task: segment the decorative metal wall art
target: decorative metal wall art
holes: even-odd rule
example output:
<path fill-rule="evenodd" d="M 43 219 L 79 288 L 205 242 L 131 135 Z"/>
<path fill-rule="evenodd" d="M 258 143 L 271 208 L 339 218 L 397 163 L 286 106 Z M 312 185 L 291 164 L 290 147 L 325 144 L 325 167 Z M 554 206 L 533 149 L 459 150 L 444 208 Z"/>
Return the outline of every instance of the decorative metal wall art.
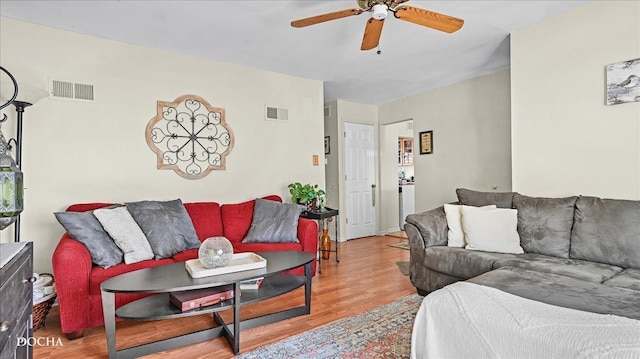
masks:
<path fill-rule="evenodd" d="M 171 169 L 181 176 L 188 179 L 199 179 L 204 177 L 214 170 L 224 170 L 226 166 L 226 157 L 233 148 L 234 140 L 232 131 L 225 120 L 225 109 L 212 107 L 207 101 L 197 95 L 184 95 L 171 102 L 157 101 L 157 115 L 151 119 L 146 128 L 146 139 L 149 146 L 157 155 L 157 169 Z"/>
<path fill-rule="evenodd" d="M 640 101 L 640 59 L 625 61 L 612 64 L 606 66 L 607 97 L 606 102 L 607 105 L 612 105 L 630 102 Z"/>

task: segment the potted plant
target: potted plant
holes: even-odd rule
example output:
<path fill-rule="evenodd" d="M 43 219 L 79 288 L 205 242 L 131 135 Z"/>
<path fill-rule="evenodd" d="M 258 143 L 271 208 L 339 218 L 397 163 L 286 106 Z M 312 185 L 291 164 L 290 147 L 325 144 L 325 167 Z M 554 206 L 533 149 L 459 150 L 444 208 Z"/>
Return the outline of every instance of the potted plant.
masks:
<path fill-rule="evenodd" d="M 320 187 L 316 184 L 314 185 L 308 184 L 302 185 L 301 183 L 297 182 L 288 185 L 289 191 L 292 197 L 292 202 L 294 203 L 306 205 L 308 211 L 315 211 L 318 206 L 319 201 L 322 207 L 325 197 L 325 191 L 317 188 Z"/>

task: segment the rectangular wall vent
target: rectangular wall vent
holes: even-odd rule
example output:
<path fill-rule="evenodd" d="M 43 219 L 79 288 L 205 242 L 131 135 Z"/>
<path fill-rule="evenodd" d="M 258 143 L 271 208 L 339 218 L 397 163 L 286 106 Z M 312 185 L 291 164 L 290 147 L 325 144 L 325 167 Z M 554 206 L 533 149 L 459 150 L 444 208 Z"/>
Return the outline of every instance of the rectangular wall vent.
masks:
<path fill-rule="evenodd" d="M 266 120 L 277 121 L 288 121 L 288 110 L 283 108 L 279 108 L 271 106 L 266 106 L 266 110 L 265 117 Z"/>
<path fill-rule="evenodd" d="M 53 80 L 49 80 L 49 98 L 52 99 L 69 100 L 85 102 L 94 102 L 95 98 L 94 95 L 94 86 L 89 84 L 76 83 L 67 81 Z"/>
<path fill-rule="evenodd" d="M 325 108 L 324 106 L 324 117 L 330 117 L 331 115 L 331 108 L 330 106 L 326 106 Z"/>

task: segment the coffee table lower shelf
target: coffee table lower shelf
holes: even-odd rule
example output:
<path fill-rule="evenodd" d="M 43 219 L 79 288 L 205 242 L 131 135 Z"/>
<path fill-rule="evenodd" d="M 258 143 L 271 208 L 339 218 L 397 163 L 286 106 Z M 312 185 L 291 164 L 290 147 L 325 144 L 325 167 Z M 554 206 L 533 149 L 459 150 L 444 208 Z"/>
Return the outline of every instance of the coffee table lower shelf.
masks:
<path fill-rule="evenodd" d="M 143 298 L 127 304 L 117 309 L 109 321 L 105 315 L 105 327 L 107 331 L 107 337 L 113 337 L 113 348 L 109 352 L 109 358 L 134 358 L 152 353 L 171 349 L 213 339 L 224 336 L 232 348 L 235 354 L 239 354 L 239 331 L 303 315 L 310 314 L 310 293 L 305 293 L 305 305 L 294 308 L 240 321 L 240 306 L 272 298 L 292 291 L 303 286 L 307 283 L 307 277 L 291 275 L 278 275 L 265 278 L 260 288 L 256 290 L 244 290 L 239 297 L 224 301 L 217 304 L 184 312 L 171 304 L 169 300 L 169 293 L 162 293 Z M 217 326 L 212 328 L 119 350 L 115 350 L 115 318 L 140 321 L 146 321 L 178 318 L 213 313 L 213 320 Z M 218 312 L 224 310 L 233 310 L 234 314 L 233 322 L 225 323 Z M 102 292 L 103 303 L 115 300 L 113 293 Z M 239 284 L 235 282 L 234 289 L 238 293 Z M 107 303 L 107 307 L 113 308 L 113 304 Z M 113 330 L 112 336 L 108 335 L 110 330 Z"/>

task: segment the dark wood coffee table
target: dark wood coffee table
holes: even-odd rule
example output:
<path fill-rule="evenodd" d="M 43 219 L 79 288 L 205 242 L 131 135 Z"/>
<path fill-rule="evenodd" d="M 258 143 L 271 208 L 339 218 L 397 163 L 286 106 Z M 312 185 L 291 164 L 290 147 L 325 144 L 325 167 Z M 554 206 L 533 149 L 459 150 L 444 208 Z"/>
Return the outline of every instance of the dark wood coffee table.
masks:
<path fill-rule="evenodd" d="M 191 277 L 185 268 L 184 262 L 139 270 L 123 274 L 104 281 L 101 285 L 101 293 L 109 358 L 131 358 L 212 339 L 222 336 L 226 338 L 236 355 L 240 350 L 240 331 L 246 329 L 310 313 L 312 266 L 315 257 L 312 253 L 292 251 L 256 253 L 267 260 L 267 266 L 263 268 L 195 279 Z M 144 321 L 177 318 L 204 314 L 211 313 L 217 326 L 188 334 L 119 350 L 116 347 L 116 317 L 123 319 Z M 183 312 L 169 302 L 169 292 L 215 287 L 233 283 L 235 294 L 240 292 L 239 282 L 260 277 L 266 277 L 258 290 L 244 290 L 240 296 L 213 305 Z M 287 293 L 305 285 L 305 305 L 253 318 L 240 321 L 240 310 L 243 305 L 260 301 Z M 127 304 L 115 310 L 115 293 L 127 293 L 131 294 L 152 293 L 157 294 Z M 225 323 L 218 312 L 224 310 L 233 310 L 233 323 Z M 281 274 L 282 272 L 304 265 L 305 276 Z"/>

